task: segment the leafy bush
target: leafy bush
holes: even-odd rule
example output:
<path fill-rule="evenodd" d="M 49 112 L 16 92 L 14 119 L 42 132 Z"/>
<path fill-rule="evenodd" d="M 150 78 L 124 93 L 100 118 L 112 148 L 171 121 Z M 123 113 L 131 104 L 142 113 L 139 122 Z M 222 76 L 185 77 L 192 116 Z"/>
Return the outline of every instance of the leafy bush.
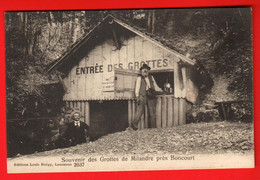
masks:
<path fill-rule="evenodd" d="M 219 121 L 220 119 L 218 110 L 214 109 L 210 109 L 212 110 L 207 110 L 195 112 L 194 111 L 192 112 L 188 112 L 187 117 L 187 123 L 191 123 L 206 122 L 210 122 Z"/>
<path fill-rule="evenodd" d="M 17 122 L 7 122 L 7 149 L 8 157 L 14 156 L 18 154 L 29 154 L 33 153 L 37 151 L 38 152 L 52 149 L 56 146 L 54 142 L 58 139 L 59 135 L 59 130 L 60 126 L 59 121 L 58 119 L 32 119 L 30 120 Z"/>
<path fill-rule="evenodd" d="M 232 108 L 234 112 L 234 121 L 247 122 L 253 122 L 253 107 L 252 102 L 242 102 L 244 103 L 239 103 L 232 105 L 231 109 Z"/>

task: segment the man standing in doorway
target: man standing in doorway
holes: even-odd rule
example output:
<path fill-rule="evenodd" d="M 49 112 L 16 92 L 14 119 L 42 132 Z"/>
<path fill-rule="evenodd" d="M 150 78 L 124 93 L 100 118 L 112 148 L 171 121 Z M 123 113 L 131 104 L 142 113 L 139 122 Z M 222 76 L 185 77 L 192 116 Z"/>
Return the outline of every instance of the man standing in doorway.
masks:
<path fill-rule="evenodd" d="M 136 81 L 135 93 L 137 100 L 137 111 L 135 115 L 134 119 L 131 125 L 134 130 L 137 130 L 138 128 L 138 124 L 143 114 L 145 109 L 145 105 L 147 105 L 151 124 L 151 128 L 155 128 L 156 126 L 156 113 L 155 115 L 156 109 L 156 99 L 154 98 L 149 97 L 148 94 L 149 89 L 153 89 L 153 90 L 162 92 L 162 89 L 158 87 L 158 86 L 155 80 L 152 75 L 149 75 L 149 72 L 151 68 L 146 64 L 143 64 L 143 65 L 140 69 L 141 76 L 138 77 Z"/>

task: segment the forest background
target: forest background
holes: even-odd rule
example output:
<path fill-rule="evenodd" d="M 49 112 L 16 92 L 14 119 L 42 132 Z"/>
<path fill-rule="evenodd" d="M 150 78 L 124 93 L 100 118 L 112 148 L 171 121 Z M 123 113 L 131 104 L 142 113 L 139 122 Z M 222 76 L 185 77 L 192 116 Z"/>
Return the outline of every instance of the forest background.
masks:
<path fill-rule="evenodd" d="M 61 87 L 57 86 L 57 77 L 47 73 L 48 67 L 60 57 L 71 45 L 80 40 L 82 36 L 89 32 L 109 14 L 132 24 L 145 32 L 161 39 L 164 43 L 169 44 L 182 54 L 198 61 L 205 66 L 214 82 L 213 86 L 209 92 L 200 91 L 199 101 L 196 105 L 200 108 L 204 101 L 224 101 L 253 100 L 252 81 L 252 17 L 250 8 L 197 8 L 193 9 L 156 9 L 146 10 L 142 9 L 130 10 L 77 11 L 49 11 L 27 12 L 5 12 L 6 53 L 6 89 L 7 119 L 35 117 L 50 117 L 59 114 L 62 103 L 62 91 Z M 243 115 L 252 115 L 252 108 L 244 108 L 249 104 L 245 104 L 237 109 Z"/>

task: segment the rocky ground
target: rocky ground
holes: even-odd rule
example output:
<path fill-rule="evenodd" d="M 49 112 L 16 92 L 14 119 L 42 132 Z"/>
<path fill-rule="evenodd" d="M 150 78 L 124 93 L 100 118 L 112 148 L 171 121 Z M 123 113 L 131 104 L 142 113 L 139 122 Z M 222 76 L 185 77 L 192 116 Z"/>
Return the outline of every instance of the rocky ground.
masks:
<path fill-rule="evenodd" d="M 126 131 L 110 134 L 95 141 L 67 148 L 41 152 L 25 156 L 30 157 L 49 156 L 74 155 L 103 155 L 112 154 L 123 155 L 134 154 L 138 155 L 147 154 L 166 154 L 170 153 L 179 154 L 213 154 L 236 153 L 244 153 L 252 151 L 254 149 L 253 136 L 253 125 L 248 123 L 213 122 L 215 123 L 204 123 L 188 124 L 171 128 L 155 129 L 148 129 L 137 131 L 128 128 Z"/>

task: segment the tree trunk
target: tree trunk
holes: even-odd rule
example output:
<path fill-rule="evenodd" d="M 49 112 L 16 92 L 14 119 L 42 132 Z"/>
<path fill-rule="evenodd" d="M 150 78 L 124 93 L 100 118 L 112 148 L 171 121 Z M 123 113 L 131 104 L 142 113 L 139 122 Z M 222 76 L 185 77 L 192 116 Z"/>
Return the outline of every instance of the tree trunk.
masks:
<path fill-rule="evenodd" d="M 155 14 L 155 10 L 148 10 L 147 13 L 147 31 L 150 33 L 154 33 L 155 27 L 155 19 L 156 21 Z"/>
<path fill-rule="evenodd" d="M 79 36 L 80 32 L 79 20 L 77 16 L 76 17 L 76 13 L 74 13 L 74 17 L 72 27 L 72 39 L 74 44 L 77 40 Z"/>
<path fill-rule="evenodd" d="M 151 11 L 149 10 L 147 10 L 147 28 L 146 28 L 149 33 L 151 30 Z"/>
<path fill-rule="evenodd" d="M 24 37 L 27 38 L 27 12 L 24 12 L 23 15 L 23 23 Z M 24 53 L 27 54 L 28 54 L 28 47 L 27 49 L 28 46 L 26 41 L 26 44 L 24 48 Z"/>
<path fill-rule="evenodd" d="M 152 10 L 152 14 L 151 25 L 151 33 L 154 33 L 155 29 L 155 25 L 156 19 L 155 14 L 155 10 Z"/>

